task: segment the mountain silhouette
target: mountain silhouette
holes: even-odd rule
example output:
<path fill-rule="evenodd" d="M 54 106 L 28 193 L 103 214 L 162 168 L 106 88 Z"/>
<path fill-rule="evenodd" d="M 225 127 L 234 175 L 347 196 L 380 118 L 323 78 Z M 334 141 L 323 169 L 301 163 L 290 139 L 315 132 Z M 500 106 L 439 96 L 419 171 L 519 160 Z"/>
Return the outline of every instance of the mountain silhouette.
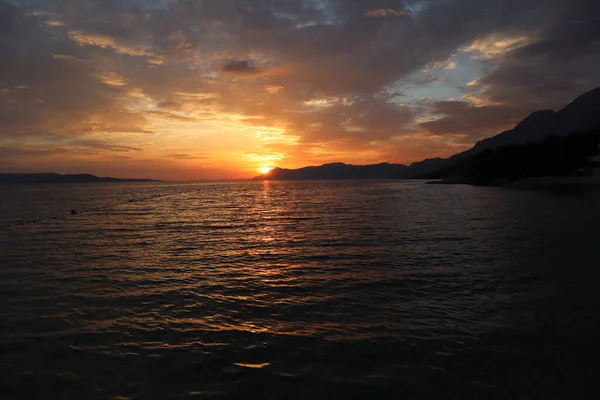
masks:
<path fill-rule="evenodd" d="M 45 173 L 0 173 L 0 183 L 70 183 L 107 182 L 147 182 L 154 181 L 156 180 L 144 179 L 123 179 L 107 177 L 100 177 L 89 174 L 67 174 Z"/>
<path fill-rule="evenodd" d="M 270 171 L 255 178 L 258 180 L 293 180 L 316 179 L 398 179 L 407 177 L 409 168 L 407 166 L 400 164 L 383 163 L 371 165 L 355 165 L 340 163 L 331 163 L 318 166 L 311 166 L 298 169 L 291 169 L 275 168 Z"/>
<path fill-rule="evenodd" d="M 598 158 L 600 139 L 600 125 L 592 128 L 565 136 L 550 136 L 540 142 L 503 146 L 496 149 L 487 149 L 463 159 L 456 164 L 437 173 L 437 177 L 444 179 L 435 183 L 464 183 L 476 185 L 504 185 L 519 181 L 523 182 L 527 178 L 551 177 L 574 178 L 554 180 L 554 184 L 561 185 L 583 184 L 588 185 L 600 185 L 600 165 Z M 539 187 L 539 180 L 529 179 L 528 183 Z M 546 186 L 551 181 L 544 181 Z M 528 185 L 519 184 L 520 188 Z"/>
<path fill-rule="evenodd" d="M 551 136 L 567 136 L 573 133 L 584 131 L 600 125 L 600 87 L 582 94 L 562 109 L 557 112 L 550 110 L 535 111 L 520 122 L 512 129 L 478 142 L 470 149 L 445 159 L 441 158 L 427 159 L 410 165 L 410 177 L 427 177 L 431 174 L 455 165 L 462 160 L 486 150 L 494 150 L 505 146 L 522 145 L 529 143 L 539 143 Z"/>

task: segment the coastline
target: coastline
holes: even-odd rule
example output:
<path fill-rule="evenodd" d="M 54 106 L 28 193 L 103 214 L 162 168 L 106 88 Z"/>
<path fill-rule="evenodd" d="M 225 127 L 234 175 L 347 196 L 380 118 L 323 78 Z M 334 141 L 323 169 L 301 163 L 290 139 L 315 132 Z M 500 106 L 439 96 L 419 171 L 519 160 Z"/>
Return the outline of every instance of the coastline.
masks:
<path fill-rule="evenodd" d="M 538 189 L 582 187 L 587 188 L 600 187 L 600 176 L 571 177 L 549 176 L 544 176 L 542 177 L 534 177 L 524 178 L 510 183 L 504 186 L 513 189 Z"/>
<path fill-rule="evenodd" d="M 447 185 L 462 184 L 476 186 L 496 186 L 514 189 L 542 189 L 565 188 L 600 188 L 600 176 L 567 177 L 561 176 L 541 176 L 539 177 L 528 177 L 512 181 L 505 178 L 492 181 L 474 181 L 466 179 L 458 178 L 445 179 L 426 182 L 426 184 L 443 185 Z"/>

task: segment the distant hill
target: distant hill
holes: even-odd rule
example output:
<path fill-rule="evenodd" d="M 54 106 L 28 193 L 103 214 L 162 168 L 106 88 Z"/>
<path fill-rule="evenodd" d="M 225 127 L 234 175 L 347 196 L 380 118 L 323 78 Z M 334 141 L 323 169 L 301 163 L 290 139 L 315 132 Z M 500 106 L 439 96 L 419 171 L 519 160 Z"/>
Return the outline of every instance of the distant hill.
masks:
<path fill-rule="evenodd" d="M 319 166 L 311 166 L 298 169 L 289 169 L 275 168 L 265 174 L 260 175 L 255 178 L 257 180 L 295 180 L 318 179 L 393 179 L 406 178 L 409 169 L 406 165 L 385 163 L 370 165 L 353 165 L 341 163 L 332 163 Z"/>
<path fill-rule="evenodd" d="M 527 178 L 542 177 L 584 177 L 599 176 L 598 161 L 597 162 L 600 140 L 600 126 L 566 136 L 551 136 L 538 143 L 531 143 L 503 146 L 496 149 L 488 149 L 465 158 L 438 173 L 438 177 L 445 179 L 441 183 L 464 183 L 476 185 L 503 185 Z"/>
<path fill-rule="evenodd" d="M 0 173 L 0 183 L 76 183 L 99 182 L 150 182 L 155 181 L 148 179 L 122 179 L 107 177 L 99 177 L 89 174 L 66 174 L 44 173 Z"/>
<path fill-rule="evenodd" d="M 521 145 L 529 143 L 539 143 L 551 136 L 564 136 L 594 128 L 600 124 L 600 88 L 596 88 L 579 96 L 565 107 L 557 112 L 550 110 L 535 111 L 516 125 L 513 129 L 505 131 L 492 137 L 484 139 L 478 142 L 470 149 L 452 156 L 446 159 L 439 158 L 429 159 L 410 165 L 410 176 L 415 177 L 421 177 L 426 178 L 439 176 L 439 172 L 445 170 L 466 158 L 487 150 L 493 150 L 512 145 Z"/>
<path fill-rule="evenodd" d="M 542 110 L 534 112 L 520 122 L 512 129 L 478 142 L 470 149 L 447 158 L 435 158 L 413 163 L 409 166 L 388 163 L 360 166 L 336 163 L 293 169 L 276 168 L 266 174 L 260 175 L 253 179 L 262 180 L 330 179 L 391 179 L 414 178 L 440 178 L 445 176 L 462 161 L 488 150 L 496 150 L 504 147 L 540 143 L 552 136 L 564 137 L 577 132 L 582 132 L 600 126 L 600 88 L 596 88 L 578 97 L 565 107 L 557 112 L 550 110 Z"/>

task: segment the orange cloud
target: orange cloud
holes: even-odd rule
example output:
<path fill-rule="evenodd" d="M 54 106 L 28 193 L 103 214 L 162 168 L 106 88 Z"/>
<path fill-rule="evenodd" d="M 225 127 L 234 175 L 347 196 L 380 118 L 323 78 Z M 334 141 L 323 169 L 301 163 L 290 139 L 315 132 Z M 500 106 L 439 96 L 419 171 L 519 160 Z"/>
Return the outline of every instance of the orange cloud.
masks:
<path fill-rule="evenodd" d="M 119 43 L 114 39 L 106 35 L 94 34 L 90 34 L 80 31 L 69 31 L 69 38 L 78 44 L 84 46 L 95 46 L 103 48 L 110 48 L 119 53 L 134 56 L 152 56 L 152 54 L 139 47 L 128 46 Z"/>
<path fill-rule="evenodd" d="M 508 51 L 529 43 L 531 39 L 525 36 L 511 37 L 504 37 L 496 35 L 492 35 L 486 37 L 477 39 L 467 46 L 462 49 L 463 51 L 472 53 L 481 54 L 478 56 L 476 55 L 472 58 L 479 58 L 488 59 L 496 57 L 503 54 Z"/>
<path fill-rule="evenodd" d="M 270 86 L 265 86 L 265 91 L 268 93 L 272 94 L 276 94 L 281 90 L 284 88 L 281 86 L 276 86 L 268 85 Z"/>
<path fill-rule="evenodd" d="M 406 14 L 406 12 L 402 10 L 388 8 L 386 9 L 378 9 L 370 10 L 365 13 L 365 16 L 370 17 L 380 17 L 393 16 L 400 17 Z"/>
<path fill-rule="evenodd" d="M 99 79 L 104 83 L 110 86 L 121 87 L 126 85 L 126 81 L 120 76 L 117 74 L 113 72 L 104 72 L 106 73 L 101 73 L 97 74 L 98 79 Z"/>

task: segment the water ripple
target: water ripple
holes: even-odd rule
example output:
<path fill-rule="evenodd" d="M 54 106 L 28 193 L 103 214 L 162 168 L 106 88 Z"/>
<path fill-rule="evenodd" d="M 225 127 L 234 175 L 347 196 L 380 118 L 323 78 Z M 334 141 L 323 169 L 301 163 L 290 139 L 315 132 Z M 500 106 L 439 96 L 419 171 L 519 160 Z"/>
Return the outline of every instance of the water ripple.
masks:
<path fill-rule="evenodd" d="M 462 186 L 435 186 L 414 182 L 339 182 L 244 182 L 181 184 L 15 185 L 0 188 L 0 387 L 3 398 L 360 398 L 581 398 L 598 370 L 594 334 L 600 326 L 596 311 L 600 303 L 595 284 L 599 276 L 600 257 L 593 239 L 600 222 L 599 195 L 565 196 Z M 556 217 L 569 209 L 570 218 Z"/>

